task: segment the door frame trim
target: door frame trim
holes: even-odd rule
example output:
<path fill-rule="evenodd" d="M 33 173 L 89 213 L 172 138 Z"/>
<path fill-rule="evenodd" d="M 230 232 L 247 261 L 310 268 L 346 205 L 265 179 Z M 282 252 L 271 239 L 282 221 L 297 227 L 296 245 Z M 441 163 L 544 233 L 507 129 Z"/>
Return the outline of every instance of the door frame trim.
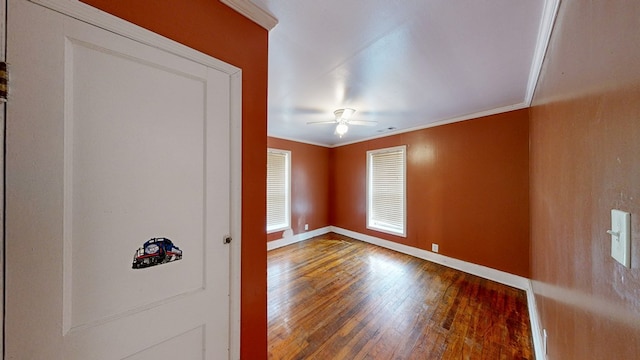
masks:
<path fill-rule="evenodd" d="M 0 177 L 2 180 L 0 183 L 0 306 L 2 318 L 0 325 L 0 360 L 4 359 L 5 327 L 5 285 L 6 281 L 5 243 L 6 239 L 5 232 L 5 193 L 6 189 L 5 172 L 6 166 L 5 162 L 6 126 L 6 102 L 0 102 L 0 149 L 2 149 L 0 156 Z M 6 62 L 7 26 L 7 8 L 8 4 L 7 0 L 0 0 L 0 61 Z"/>
<path fill-rule="evenodd" d="M 241 251 L 241 229 L 242 139 L 242 73 L 241 69 L 134 24 L 83 3 L 78 0 L 28 0 L 34 3 L 145 45 L 162 50 L 177 56 L 182 57 L 228 74 L 230 82 L 230 183 L 230 229 L 233 240 L 230 244 L 230 292 L 229 355 L 230 359 L 240 359 L 240 353 Z"/>

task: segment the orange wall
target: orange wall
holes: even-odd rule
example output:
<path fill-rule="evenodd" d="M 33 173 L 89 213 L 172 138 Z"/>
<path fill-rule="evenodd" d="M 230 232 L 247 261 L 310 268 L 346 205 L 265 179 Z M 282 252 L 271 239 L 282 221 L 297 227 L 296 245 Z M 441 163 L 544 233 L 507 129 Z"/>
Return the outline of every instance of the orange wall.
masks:
<path fill-rule="evenodd" d="M 532 279 L 542 326 L 548 330 L 548 358 L 552 360 L 575 359 L 640 359 L 640 159 L 640 26 L 640 2 L 634 0 L 624 1 L 596 0 L 592 1 L 562 0 L 531 112 L 531 209 Z M 630 212 L 632 221 L 632 268 L 628 269 L 614 261 L 610 255 L 610 210 L 614 208 Z"/>
<path fill-rule="evenodd" d="M 266 315 L 266 251 L 265 244 L 266 162 L 267 59 L 268 51 L 268 32 L 218 1 L 208 0 L 162 0 L 83 0 L 84 2 L 243 69 L 243 83 L 242 125 L 243 129 L 242 162 L 242 204 L 241 335 L 241 355 L 243 359 L 267 359 Z"/>
<path fill-rule="evenodd" d="M 523 276 L 529 277 L 528 122 L 528 110 L 521 110 L 402 134 L 334 148 L 331 154 L 331 224 L 346 229 L 430 251 L 432 243 L 438 243 L 440 254 Z M 407 237 L 403 238 L 366 229 L 366 151 L 407 144 Z"/>
<path fill-rule="evenodd" d="M 293 233 L 297 234 L 305 232 L 304 225 L 309 224 L 309 231 L 331 225 L 328 220 L 329 212 L 329 148 L 275 138 L 267 137 L 267 147 L 291 151 L 291 222 Z M 267 234 L 267 241 L 281 239 L 283 231 Z"/>

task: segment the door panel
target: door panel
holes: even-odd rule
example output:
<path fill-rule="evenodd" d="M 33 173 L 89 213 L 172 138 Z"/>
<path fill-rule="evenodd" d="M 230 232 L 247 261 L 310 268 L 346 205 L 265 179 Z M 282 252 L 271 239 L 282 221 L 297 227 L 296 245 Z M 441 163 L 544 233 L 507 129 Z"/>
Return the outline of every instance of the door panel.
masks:
<path fill-rule="evenodd" d="M 85 359 L 140 359 L 155 358 L 214 359 L 229 358 L 229 247 L 222 243 L 223 235 L 230 233 L 229 159 L 230 79 L 228 74 L 162 50 L 138 43 L 23 0 L 9 0 L 8 51 L 12 80 L 12 91 L 7 120 L 7 269 L 6 350 L 9 358 Z M 169 238 L 182 252 L 182 257 L 161 255 L 154 258 L 174 261 L 137 269 L 132 268 L 133 254 L 151 238 Z"/>
<path fill-rule="evenodd" d="M 173 72 L 170 68 L 185 69 L 180 63 L 168 68 L 113 52 L 114 47 L 96 48 L 97 38 L 88 43 L 73 40 L 67 41 L 65 81 L 71 89 L 65 93 L 67 103 L 73 104 L 64 124 L 67 134 L 65 163 L 70 166 L 67 173 L 65 211 L 71 216 L 66 246 L 72 252 L 69 279 L 71 289 L 70 304 L 71 328 L 101 321 L 162 300 L 202 289 L 204 277 L 203 256 L 205 248 L 204 227 L 205 217 L 204 158 L 205 105 L 207 69 L 203 66 L 190 74 Z M 132 270 L 130 262 L 134 252 L 147 240 L 156 237 L 170 238 L 184 253 L 183 261 L 146 269 Z M 146 100 L 152 106 L 140 106 Z"/>

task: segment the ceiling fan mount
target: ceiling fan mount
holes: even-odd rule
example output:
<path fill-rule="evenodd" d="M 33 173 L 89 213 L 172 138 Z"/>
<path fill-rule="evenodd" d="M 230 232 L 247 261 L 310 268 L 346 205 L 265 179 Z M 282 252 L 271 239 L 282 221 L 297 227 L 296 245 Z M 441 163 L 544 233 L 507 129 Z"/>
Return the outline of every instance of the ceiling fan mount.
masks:
<path fill-rule="evenodd" d="M 357 111 L 351 108 L 342 108 L 334 111 L 335 119 L 333 120 L 323 121 L 307 122 L 307 124 L 337 124 L 335 129 L 335 133 L 341 138 L 347 133 L 349 125 L 356 125 L 375 126 L 378 121 L 357 120 L 350 120 L 351 116 Z"/>
<path fill-rule="evenodd" d="M 338 109 L 334 111 L 335 118 L 337 123 L 338 122 L 343 119 L 347 120 L 354 114 L 356 110 L 351 108 L 341 108 L 343 109 Z"/>

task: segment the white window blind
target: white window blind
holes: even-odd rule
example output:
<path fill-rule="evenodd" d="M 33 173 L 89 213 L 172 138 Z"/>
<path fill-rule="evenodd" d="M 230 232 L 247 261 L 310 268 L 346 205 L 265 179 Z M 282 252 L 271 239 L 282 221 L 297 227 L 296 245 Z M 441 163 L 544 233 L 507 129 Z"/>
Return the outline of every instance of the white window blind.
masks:
<path fill-rule="evenodd" d="M 267 155 L 267 232 L 273 232 L 289 228 L 290 226 L 290 152 L 282 150 L 268 149 Z"/>
<path fill-rule="evenodd" d="M 368 191 L 367 202 L 367 228 L 398 235 L 405 236 L 405 200 L 406 146 L 395 147 L 367 152 Z"/>

